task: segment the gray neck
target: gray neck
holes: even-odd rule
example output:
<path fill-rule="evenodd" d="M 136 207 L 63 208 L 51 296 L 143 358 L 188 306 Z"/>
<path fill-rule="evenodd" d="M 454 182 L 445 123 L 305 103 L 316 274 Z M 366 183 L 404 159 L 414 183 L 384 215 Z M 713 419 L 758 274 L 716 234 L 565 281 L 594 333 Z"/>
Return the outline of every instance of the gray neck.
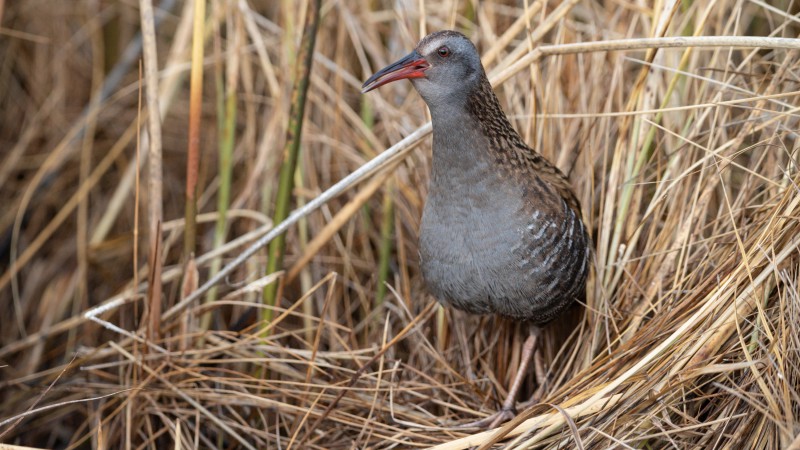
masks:
<path fill-rule="evenodd" d="M 431 179 L 433 184 L 448 189 L 479 182 L 490 168 L 491 156 L 488 151 L 488 142 L 477 120 L 466 108 L 451 104 L 446 106 L 432 107 L 431 112 L 433 127 L 433 155 Z"/>
<path fill-rule="evenodd" d="M 486 171 L 493 171 L 492 165 L 507 147 L 526 147 L 507 119 L 489 82 L 484 74 L 466 96 L 456 96 L 445 102 L 434 98 L 425 98 L 431 112 L 433 127 L 433 158 L 432 179 L 433 183 L 448 185 L 447 179 L 456 179 L 462 182 L 476 183 L 485 178 Z"/>

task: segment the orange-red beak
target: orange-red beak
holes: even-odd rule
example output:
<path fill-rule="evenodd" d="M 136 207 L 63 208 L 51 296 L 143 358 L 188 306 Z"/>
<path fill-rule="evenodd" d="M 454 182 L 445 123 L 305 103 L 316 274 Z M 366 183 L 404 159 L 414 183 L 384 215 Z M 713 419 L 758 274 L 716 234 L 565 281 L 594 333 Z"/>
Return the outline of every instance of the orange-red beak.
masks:
<path fill-rule="evenodd" d="M 385 84 L 402 79 L 417 78 L 424 77 L 424 71 L 428 69 L 429 65 L 425 59 L 416 51 L 412 51 L 411 53 L 399 60 L 380 70 L 373 75 L 363 84 L 361 93 L 365 93 L 370 91 Z"/>

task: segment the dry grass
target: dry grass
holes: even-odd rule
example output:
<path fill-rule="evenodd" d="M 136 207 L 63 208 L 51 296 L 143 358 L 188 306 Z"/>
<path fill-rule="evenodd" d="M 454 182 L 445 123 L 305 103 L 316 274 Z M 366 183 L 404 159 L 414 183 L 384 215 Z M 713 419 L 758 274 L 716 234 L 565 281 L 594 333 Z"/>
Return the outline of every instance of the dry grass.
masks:
<path fill-rule="evenodd" d="M 570 174 L 596 241 L 596 263 L 585 304 L 547 333 L 547 357 L 551 373 L 544 400 L 496 432 L 452 428 L 495 411 L 515 370 L 523 337 L 512 323 L 440 309 L 424 291 L 416 262 L 416 233 L 429 169 L 429 139 L 422 139 L 392 171 L 350 188 L 289 229 L 285 262 L 289 275 L 270 323 L 238 319 L 260 299 L 265 252 L 259 252 L 220 286 L 216 303 L 195 302 L 151 326 L 145 319 L 154 299 L 146 279 L 161 279 L 165 312 L 197 284 L 181 260 L 189 105 L 187 96 L 193 11 L 180 3 L 157 27 L 155 43 L 161 68 L 156 96 L 162 121 L 163 184 L 151 190 L 147 169 L 138 182 L 136 166 L 153 167 L 135 148 L 148 117 L 138 115 L 140 50 L 126 64 L 122 51 L 134 47 L 140 20 L 138 1 L 0 2 L 0 203 L 0 290 L 3 319 L 0 328 L 0 442 L 44 448 L 404 448 L 423 447 L 765 449 L 800 449 L 800 178 L 797 171 L 800 65 L 797 51 L 767 40 L 760 49 L 719 44 L 687 49 L 678 36 L 797 37 L 800 27 L 798 1 L 689 1 L 678 3 L 567 1 L 492 2 L 416 1 L 370 3 L 352 0 L 324 1 L 295 189 L 295 206 L 303 204 L 427 122 L 425 105 L 406 82 L 361 97 L 359 81 L 411 48 L 426 29 L 459 28 L 477 42 L 503 105 L 526 140 Z M 197 249 L 199 281 L 206 280 L 216 254 L 229 261 L 269 224 L 285 136 L 295 52 L 304 21 L 305 1 L 209 1 L 208 11 Z M 227 242 L 248 235 L 218 252 L 212 248 L 219 182 L 217 156 L 219 101 L 214 87 L 232 74 L 236 79 L 237 115 Z M 147 207 L 163 207 L 162 272 L 149 275 Z M 382 225 L 393 221 L 387 297 L 376 303 Z M 602 51 L 603 42 L 620 39 L 651 49 Z M 201 328 L 201 316 L 212 310 L 211 332 Z M 598 43 L 573 52 L 565 44 Z"/>

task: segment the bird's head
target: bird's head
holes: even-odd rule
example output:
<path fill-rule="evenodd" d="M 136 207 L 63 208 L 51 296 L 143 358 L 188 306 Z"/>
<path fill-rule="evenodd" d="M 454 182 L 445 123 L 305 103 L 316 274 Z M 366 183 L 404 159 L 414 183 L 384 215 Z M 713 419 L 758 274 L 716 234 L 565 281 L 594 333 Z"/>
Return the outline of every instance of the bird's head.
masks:
<path fill-rule="evenodd" d="M 403 79 L 409 79 L 431 109 L 439 105 L 449 105 L 460 103 L 479 84 L 484 72 L 477 49 L 467 37 L 458 32 L 446 30 L 432 33 L 421 40 L 415 50 L 399 60 L 380 70 L 368 79 L 362 87 L 362 94 L 388 83 Z"/>

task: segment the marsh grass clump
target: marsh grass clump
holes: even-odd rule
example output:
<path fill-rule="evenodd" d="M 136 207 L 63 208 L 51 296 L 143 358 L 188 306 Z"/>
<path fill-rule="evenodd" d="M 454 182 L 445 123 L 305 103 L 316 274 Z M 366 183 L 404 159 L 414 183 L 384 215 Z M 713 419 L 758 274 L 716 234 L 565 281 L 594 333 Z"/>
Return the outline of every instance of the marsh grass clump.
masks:
<path fill-rule="evenodd" d="M 204 64 L 191 65 L 192 2 L 156 4 L 154 39 L 139 40 L 141 2 L 50 2 L 31 0 L 0 5 L 0 146 L 0 296 L 0 443 L 43 448 L 470 448 L 798 448 L 800 437 L 800 329 L 800 190 L 798 172 L 798 45 L 797 7 L 794 3 L 682 2 L 651 9 L 630 3 L 564 2 L 411 2 L 400 10 L 391 2 L 323 1 L 291 194 L 291 208 L 302 206 L 403 137 L 415 136 L 400 156 L 288 228 L 281 272 L 266 274 L 266 252 L 258 252 L 206 297 L 179 310 L 170 309 L 271 226 L 282 165 L 298 51 L 311 2 L 208 2 L 204 27 Z M 470 316 L 440 308 L 424 289 L 417 261 L 417 232 L 430 169 L 430 141 L 420 129 L 428 120 L 426 107 L 406 83 L 393 83 L 379 96 L 360 96 L 364 78 L 398 57 L 427 32 L 447 27 L 461 30 L 476 44 L 500 102 L 524 140 L 569 175 L 595 246 L 586 302 L 547 331 L 545 359 L 550 372 L 541 403 L 526 410 L 496 433 L 452 428 L 495 412 L 518 366 L 525 331 L 498 318 Z M 190 108 L 200 108 L 195 256 L 184 249 Z M 161 132 L 159 165 L 151 165 L 147 89 L 155 86 Z M 201 101 L 189 101 L 190 70 L 205 73 Z M 159 72 L 138 71 L 138 58 L 155 49 Z M 261 303 L 263 288 L 277 282 L 275 307 Z M 521 394 L 531 396 L 537 387 L 530 377 Z M 150 222 L 156 204 L 164 213 L 161 222 Z M 159 264 L 150 257 L 156 244 Z"/>

